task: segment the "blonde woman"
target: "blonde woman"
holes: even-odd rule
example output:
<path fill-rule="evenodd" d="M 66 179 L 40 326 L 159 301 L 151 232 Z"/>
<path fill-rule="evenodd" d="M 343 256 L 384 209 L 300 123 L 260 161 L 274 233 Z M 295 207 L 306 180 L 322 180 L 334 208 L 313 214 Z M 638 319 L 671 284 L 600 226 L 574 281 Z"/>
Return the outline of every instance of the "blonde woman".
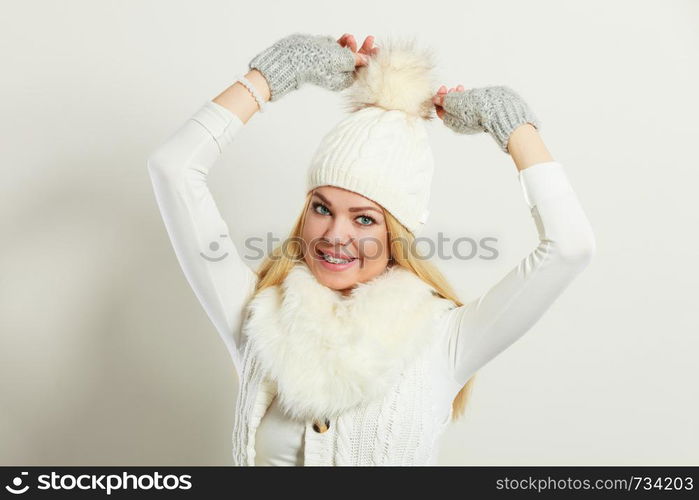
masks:
<path fill-rule="evenodd" d="M 413 40 L 389 41 L 377 48 L 371 35 L 359 48 L 351 33 L 338 38 L 295 33 L 276 42 L 249 61 L 249 72 L 196 112 L 149 157 L 148 168 L 165 225 L 183 271 L 229 351 L 240 379 L 233 429 L 233 463 L 237 465 L 435 465 L 438 439 L 448 423 L 462 414 L 475 373 L 524 334 L 588 264 L 596 246 L 592 230 L 561 165 L 551 157 L 538 133 L 539 121 L 519 95 L 506 86 L 466 90 L 462 85 L 434 90 L 431 53 L 417 48 Z M 413 242 L 427 220 L 433 161 L 424 125 L 436 115 L 449 129 L 461 134 L 488 133 L 513 161 L 541 241 L 520 263 L 477 299 L 463 305 L 435 266 L 416 252 Z M 240 258 L 206 183 L 209 170 L 223 152 L 232 149 L 236 134 L 252 116 L 308 82 L 332 91 L 347 90 L 350 113 L 324 137 L 306 172 L 306 200 L 287 240 L 270 254 L 255 273 Z"/>

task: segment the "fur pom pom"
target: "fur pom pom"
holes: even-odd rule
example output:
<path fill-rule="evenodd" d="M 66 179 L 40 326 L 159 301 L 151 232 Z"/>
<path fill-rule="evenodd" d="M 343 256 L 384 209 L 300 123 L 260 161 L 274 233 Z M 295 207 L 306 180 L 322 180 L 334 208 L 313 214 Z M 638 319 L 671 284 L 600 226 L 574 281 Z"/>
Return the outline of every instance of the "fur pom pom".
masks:
<path fill-rule="evenodd" d="M 353 112 L 371 106 L 375 106 L 388 110 L 400 110 L 410 115 L 429 120 L 434 119 L 434 106 L 431 99 L 435 92 L 432 71 L 435 65 L 433 52 L 429 49 L 418 47 L 415 37 L 399 38 L 389 36 L 384 43 L 377 43 L 378 53 L 370 57 L 367 64 L 358 68 L 355 82 L 345 93 L 348 103 L 349 111 Z"/>

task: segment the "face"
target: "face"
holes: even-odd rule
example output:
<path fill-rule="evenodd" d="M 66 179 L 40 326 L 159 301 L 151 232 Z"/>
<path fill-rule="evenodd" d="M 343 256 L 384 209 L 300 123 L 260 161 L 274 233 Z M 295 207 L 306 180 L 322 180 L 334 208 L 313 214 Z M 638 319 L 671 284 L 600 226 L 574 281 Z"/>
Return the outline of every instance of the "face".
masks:
<path fill-rule="evenodd" d="M 357 283 L 365 282 L 382 273 L 388 265 L 390 254 L 387 229 L 383 210 L 380 205 L 356 193 L 333 186 L 323 186 L 315 189 L 306 216 L 302 237 L 306 251 L 304 257 L 306 263 L 318 281 L 323 285 L 347 295 Z"/>

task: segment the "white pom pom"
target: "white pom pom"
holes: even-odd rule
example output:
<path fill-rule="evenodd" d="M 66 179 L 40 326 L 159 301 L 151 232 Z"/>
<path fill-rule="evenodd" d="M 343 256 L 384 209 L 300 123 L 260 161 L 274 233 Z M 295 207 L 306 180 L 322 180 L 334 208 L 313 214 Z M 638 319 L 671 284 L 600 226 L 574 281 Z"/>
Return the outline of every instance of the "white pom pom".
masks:
<path fill-rule="evenodd" d="M 430 120 L 434 117 L 434 107 L 432 100 L 434 84 L 432 71 L 435 66 L 432 50 L 418 47 L 414 37 L 401 39 L 389 37 L 384 43 L 377 44 L 378 53 L 370 57 L 367 65 L 358 67 L 355 83 L 344 92 L 351 112 L 371 106 L 375 106 L 388 110 L 401 110 L 408 114 Z"/>

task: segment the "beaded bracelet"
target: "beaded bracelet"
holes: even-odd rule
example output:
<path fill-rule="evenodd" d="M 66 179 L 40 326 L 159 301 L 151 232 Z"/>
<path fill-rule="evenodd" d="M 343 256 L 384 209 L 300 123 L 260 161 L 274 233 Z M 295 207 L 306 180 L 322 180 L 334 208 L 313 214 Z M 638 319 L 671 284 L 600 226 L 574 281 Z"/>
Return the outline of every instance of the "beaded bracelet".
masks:
<path fill-rule="evenodd" d="M 240 82 L 245 86 L 255 99 L 258 105 L 260 112 L 265 112 L 266 104 L 263 99 L 256 90 L 252 84 L 244 75 L 241 74 L 236 77 L 236 81 Z"/>

